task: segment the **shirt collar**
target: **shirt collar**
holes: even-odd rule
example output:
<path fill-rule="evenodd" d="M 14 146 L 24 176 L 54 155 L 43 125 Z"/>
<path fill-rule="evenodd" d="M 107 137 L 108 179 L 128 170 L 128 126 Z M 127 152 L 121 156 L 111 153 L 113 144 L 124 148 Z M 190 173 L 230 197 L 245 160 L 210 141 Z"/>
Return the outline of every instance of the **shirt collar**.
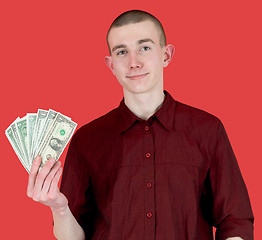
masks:
<path fill-rule="evenodd" d="M 159 121 L 166 129 L 171 131 L 173 129 L 174 123 L 176 102 L 169 93 L 165 90 L 164 89 L 165 98 L 162 105 L 157 111 L 156 113 L 151 116 L 148 120 L 149 121 L 154 118 L 157 118 Z M 125 104 L 124 102 L 124 98 L 123 98 L 118 108 L 118 112 L 119 116 L 118 125 L 119 133 L 121 133 L 125 131 L 132 126 L 135 122 L 140 121 L 145 121 L 136 116 Z"/>

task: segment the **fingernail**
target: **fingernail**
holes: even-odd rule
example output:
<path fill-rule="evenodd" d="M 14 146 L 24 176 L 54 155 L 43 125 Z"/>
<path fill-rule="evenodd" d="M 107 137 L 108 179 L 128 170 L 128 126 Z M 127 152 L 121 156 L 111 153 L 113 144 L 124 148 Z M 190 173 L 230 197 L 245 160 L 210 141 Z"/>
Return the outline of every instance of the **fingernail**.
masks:
<path fill-rule="evenodd" d="M 54 158 L 50 158 L 49 161 L 51 163 L 52 163 L 56 160 Z"/>

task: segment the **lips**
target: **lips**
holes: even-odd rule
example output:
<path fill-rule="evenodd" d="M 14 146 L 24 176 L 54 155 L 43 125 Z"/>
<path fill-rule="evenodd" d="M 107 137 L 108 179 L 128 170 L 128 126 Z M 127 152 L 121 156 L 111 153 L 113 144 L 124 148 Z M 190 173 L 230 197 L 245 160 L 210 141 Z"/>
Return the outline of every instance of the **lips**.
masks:
<path fill-rule="evenodd" d="M 138 80 L 143 78 L 149 73 L 144 73 L 146 74 L 139 74 L 135 75 L 127 76 L 128 79 L 134 80 Z"/>

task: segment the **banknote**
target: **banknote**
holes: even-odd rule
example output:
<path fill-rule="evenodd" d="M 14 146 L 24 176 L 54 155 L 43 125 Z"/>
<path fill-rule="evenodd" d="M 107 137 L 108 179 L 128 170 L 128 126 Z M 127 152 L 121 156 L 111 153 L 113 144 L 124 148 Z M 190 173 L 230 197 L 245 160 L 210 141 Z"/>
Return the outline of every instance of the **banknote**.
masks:
<path fill-rule="evenodd" d="M 28 113 L 22 118 L 18 118 L 4 131 L 12 147 L 26 171 L 30 172 L 33 160 L 39 154 L 42 158 L 41 168 L 49 158 L 52 157 L 58 160 L 72 136 L 77 126 L 77 124 L 71 120 L 71 118 L 51 109 L 48 110 L 38 109 L 37 113 Z"/>
<path fill-rule="evenodd" d="M 28 146 L 27 127 L 27 120 L 26 116 L 16 122 L 17 130 L 18 134 L 18 138 L 19 138 L 21 144 L 21 148 L 24 154 L 24 159 L 28 167 L 29 167 L 29 159 L 28 150 L 27 146 Z"/>
<path fill-rule="evenodd" d="M 61 114 L 57 114 L 56 119 L 55 117 L 54 121 L 42 143 L 37 154 L 41 156 L 42 160 L 42 165 L 51 157 L 56 158 L 54 159 L 58 160 L 63 151 L 65 147 L 69 141 L 77 125 L 76 123 Z"/>
<path fill-rule="evenodd" d="M 21 142 L 19 137 L 16 123 L 19 120 L 17 120 L 10 125 L 10 126 L 12 130 L 14 138 L 20 151 L 21 155 L 22 158 L 25 165 L 29 168 L 27 161 L 27 159 L 25 155 L 24 156 L 24 151 L 23 151 Z"/>
<path fill-rule="evenodd" d="M 32 145 L 34 129 L 36 121 L 37 115 L 36 113 L 27 113 L 27 128 L 28 144 L 28 152 L 30 159 L 29 158 L 29 163 L 32 164 Z"/>
<path fill-rule="evenodd" d="M 22 164 L 28 173 L 29 171 L 29 170 L 28 166 L 24 160 L 22 156 L 24 155 L 22 153 L 20 147 L 17 142 L 10 124 L 10 126 L 5 130 L 5 133 L 12 147 L 19 159 Z M 17 121 L 19 119 L 18 117 Z M 16 123 L 16 120 L 15 121 Z"/>
<path fill-rule="evenodd" d="M 58 113 L 56 111 L 49 109 L 48 113 L 43 124 L 43 126 L 40 130 L 39 136 L 38 136 L 36 149 L 38 149 L 38 148 L 47 134 L 54 121 L 56 116 L 57 116 Z M 34 155 L 32 159 L 33 161 L 33 158 L 37 155 Z"/>
<path fill-rule="evenodd" d="M 36 121 L 33 134 L 32 148 L 31 151 L 31 158 L 34 158 L 35 156 L 36 151 L 38 147 L 39 141 L 39 137 L 43 128 L 48 112 L 48 111 L 42 109 L 38 109 Z"/>

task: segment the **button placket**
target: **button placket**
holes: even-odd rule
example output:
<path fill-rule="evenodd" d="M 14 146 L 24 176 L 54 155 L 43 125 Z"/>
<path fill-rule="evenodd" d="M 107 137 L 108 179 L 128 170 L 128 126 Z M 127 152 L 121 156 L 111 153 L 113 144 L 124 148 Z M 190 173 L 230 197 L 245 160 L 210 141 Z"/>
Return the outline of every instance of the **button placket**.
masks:
<path fill-rule="evenodd" d="M 154 185 L 154 171 L 155 173 L 154 167 L 155 169 L 154 162 L 154 141 L 152 131 L 148 131 L 152 128 L 147 125 L 144 128 L 144 177 L 145 199 L 145 235 L 144 239 L 146 240 L 150 240 L 154 238 L 155 234 L 155 216 L 154 218 L 155 210 L 155 197 L 153 183 Z"/>

